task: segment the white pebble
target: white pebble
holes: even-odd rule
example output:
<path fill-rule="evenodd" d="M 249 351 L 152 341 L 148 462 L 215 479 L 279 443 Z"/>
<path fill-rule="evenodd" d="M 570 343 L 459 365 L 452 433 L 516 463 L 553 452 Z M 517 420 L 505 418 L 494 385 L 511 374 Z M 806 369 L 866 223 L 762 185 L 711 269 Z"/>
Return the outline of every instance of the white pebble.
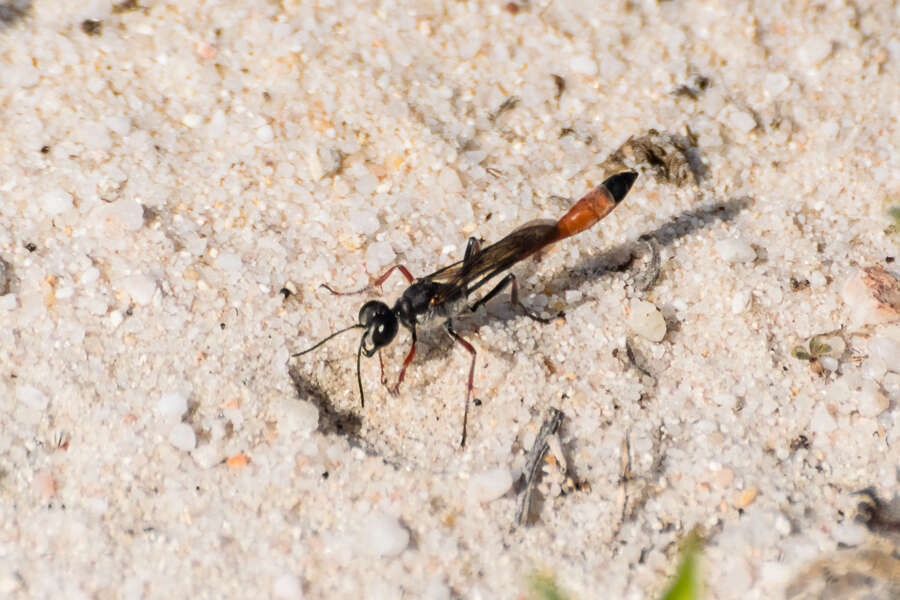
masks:
<path fill-rule="evenodd" d="M 124 316 L 121 311 L 115 310 L 110 312 L 108 316 L 108 320 L 110 328 L 113 329 L 117 328 L 124 320 Z"/>
<path fill-rule="evenodd" d="M 720 393 L 714 395 L 712 399 L 715 404 L 723 408 L 731 410 L 737 405 L 737 398 L 735 395 L 728 393 Z"/>
<path fill-rule="evenodd" d="M 310 402 L 292 398 L 283 400 L 276 405 L 277 426 L 279 434 L 288 437 L 293 437 L 298 434 L 307 435 L 314 431 L 318 426 L 319 420 L 319 412 L 316 406 Z"/>
<path fill-rule="evenodd" d="M 808 36 L 806 40 L 799 48 L 798 52 L 800 61 L 808 67 L 812 67 L 822 62 L 831 54 L 831 41 L 824 37 L 820 36 Z"/>
<path fill-rule="evenodd" d="M 582 54 L 573 57 L 570 61 L 570 67 L 574 73 L 582 74 L 588 76 L 594 76 L 597 72 L 597 63 L 590 56 Z"/>
<path fill-rule="evenodd" d="M 463 189 L 458 175 L 453 167 L 446 167 L 440 172 L 438 179 L 438 183 L 445 193 L 458 193 Z"/>
<path fill-rule="evenodd" d="M 187 398 L 182 392 L 171 392 L 162 395 L 157 404 L 157 412 L 163 416 L 173 416 L 179 418 L 186 413 L 188 408 Z"/>
<path fill-rule="evenodd" d="M 874 381 L 880 380 L 885 374 L 887 370 L 885 363 L 880 358 L 872 357 L 871 356 L 863 362 L 860 368 L 861 373 L 864 378 Z"/>
<path fill-rule="evenodd" d="M 351 228 L 355 233 L 363 235 L 371 235 L 378 231 L 380 224 L 377 215 L 374 211 L 362 209 L 364 210 L 353 211 L 349 216 L 349 224 Z"/>
<path fill-rule="evenodd" d="M 468 482 L 468 497 L 473 500 L 480 503 L 487 503 L 502 497 L 512 487 L 513 481 L 512 476 L 509 470 L 505 468 L 496 468 L 473 475 Z"/>
<path fill-rule="evenodd" d="M 790 534 L 792 529 L 791 523 L 788 518 L 784 515 L 779 513 L 776 517 L 774 523 L 774 530 L 782 536 L 786 536 Z"/>
<path fill-rule="evenodd" d="M 275 598 L 295 600 L 302 600 L 303 596 L 303 591 L 300 579 L 294 573 L 284 573 L 277 578 L 273 584 L 272 593 Z"/>
<path fill-rule="evenodd" d="M 770 73 L 766 75 L 764 82 L 765 92 L 769 94 L 772 97 L 777 97 L 787 89 L 790 84 L 790 79 L 785 75 L 781 73 Z"/>
<path fill-rule="evenodd" d="M 809 277 L 811 287 L 816 288 L 820 288 L 824 287 L 827 283 L 827 279 L 821 272 L 817 270 L 812 272 Z"/>
<path fill-rule="evenodd" d="M 756 126 L 756 122 L 751 114 L 739 110 L 735 110 L 729 116 L 729 124 L 735 129 L 745 134 L 753 130 Z"/>
<path fill-rule="evenodd" d="M 872 325 L 896 321 L 900 318 L 900 280 L 880 266 L 861 269 L 853 273 L 844 284 L 842 291 L 842 297 L 848 308 L 850 327 L 855 328 L 865 325 Z"/>
<path fill-rule="evenodd" d="M 835 429 L 837 425 L 835 420 L 823 403 L 819 403 L 814 409 L 812 418 L 810 423 L 810 427 L 813 432 L 821 434 L 825 434 L 829 433 Z"/>
<path fill-rule="evenodd" d="M 733 314 L 740 314 L 747 310 L 750 304 L 751 298 L 752 296 L 750 292 L 745 290 L 745 291 L 736 292 L 732 297 L 731 302 L 731 310 Z"/>
<path fill-rule="evenodd" d="M 16 294 L 12 293 L 8 293 L 0 297 L 0 310 L 7 311 L 11 311 L 16 309 L 18 304 L 17 298 Z"/>
<path fill-rule="evenodd" d="M 143 217 L 143 208 L 141 204 L 132 198 L 124 198 L 110 204 L 106 208 L 109 216 L 114 219 L 120 224 L 122 228 L 128 231 L 135 231 L 143 227 L 144 222 Z"/>
<path fill-rule="evenodd" d="M 371 243 L 367 248 L 365 258 L 367 269 L 370 273 L 378 271 L 384 266 L 391 262 L 396 256 L 390 243 L 385 241 Z"/>
<path fill-rule="evenodd" d="M 900 373 L 900 342 L 890 338 L 882 336 L 874 337 L 869 343 L 868 348 L 869 357 L 875 359 L 879 360 L 885 365 L 886 369 L 896 373 Z"/>
<path fill-rule="evenodd" d="M 269 142 L 273 139 L 274 135 L 273 128 L 269 125 L 264 125 L 256 130 L 256 138 L 262 142 Z"/>
<path fill-rule="evenodd" d="M 860 390 L 854 394 L 857 404 L 857 408 L 861 416 L 869 418 L 874 418 L 878 416 L 889 408 L 890 404 L 889 400 L 880 389 L 877 383 L 871 382 L 865 382 Z"/>
<path fill-rule="evenodd" d="M 182 119 L 182 124 L 189 128 L 193 129 L 202 124 L 203 120 L 202 116 L 195 113 L 187 113 Z"/>
<path fill-rule="evenodd" d="M 131 119 L 125 116 L 110 116 L 105 119 L 104 123 L 108 129 L 109 129 L 114 133 L 120 136 L 124 136 L 131 132 Z"/>
<path fill-rule="evenodd" d="M 176 448 L 183 451 L 188 452 L 194 449 L 196 445 L 196 435 L 194 431 L 188 424 L 182 423 L 177 423 L 171 428 L 168 438 L 170 443 Z"/>
<path fill-rule="evenodd" d="M 153 295 L 156 290 L 156 283 L 154 279 L 142 274 L 136 274 L 126 278 L 123 282 L 123 288 L 131 297 L 134 302 L 141 305 L 147 305 L 152 299 Z"/>
<path fill-rule="evenodd" d="M 848 521 L 838 524 L 831 528 L 831 535 L 836 542 L 850 547 L 856 546 L 864 542 L 868 536 L 868 532 L 862 524 Z"/>
<path fill-rule="evenodd" d="M 45 211 L 53 215 L 60 214 L 69 210 L 73 207 L 73 197 L 62 189 L 58 189 L 42 195 L 38 203 L 43 207 Z"/>
<path fill-rule="evenodd" d="M 90 267 L 84 271 L 80 278 L 80 282 L 85 285 L 88 285 L 96 281 L 100 277 L 100 272 L 98 268 L 94 267 Z"/>
<path fill-rule="evenodd" d="M 202 469 L 210 469 L 222 463 L 226 458 L 221 449 L 221 445 L 214 442 L 210 442 L 200 446 L 191 452 L 191 456 L 195 464 Z"/>
<path fill-rule="evenodd" d="M 242 266 L 242 261 L 239 255 L 231 252 L 221 252 L 216 259 L 216 263 L 219 268 L 225 271 L 237 272 L 241 270 Z"/>
<path fill-rule="evenodd" d="M 739 239 L 729 239 L 718 240 L 715 244 L 715 249 L 718 255 L 727 262 L 732 263 L 744 263 L 752 261 L 756 258 L 756 254 L 753 248 L 746 241 Z"/>
<path fill-rule="evenodd" d="M 394 517 L 381 512 L 374 512 L 363 522 L 361 530 L 357 538 L 357 550 L 361 553 L 373 556 L 393 556 L 398 554 L 406 548 L 409 542 L 409 531 Z"/>
<path fill-rule="evenodd" d="M 830 356 L 823 356 L 818 358 L 821 365 L 825 370 L 833 372 L 837 370 L 839 364 L 838 360 Z"/>
<path fill-rule="evenodd" d="M 21 385 L 16 387 L 16 395 L 17 401 L 34 410 L 42 411 L 46 409 L 49 403 L 49 399 L 41 390 L 29 385 Z"/>
<path fill-rule="evenodd" d="M 654 342 L 660 342 L 665 336 L 667 330 L 665 320 L 660 312 L 653 303 L 640 300 L 634 300 L 631 304 L 631 311 L 628 316 L 627 323 L 630 329 L 642 337 Z"/>

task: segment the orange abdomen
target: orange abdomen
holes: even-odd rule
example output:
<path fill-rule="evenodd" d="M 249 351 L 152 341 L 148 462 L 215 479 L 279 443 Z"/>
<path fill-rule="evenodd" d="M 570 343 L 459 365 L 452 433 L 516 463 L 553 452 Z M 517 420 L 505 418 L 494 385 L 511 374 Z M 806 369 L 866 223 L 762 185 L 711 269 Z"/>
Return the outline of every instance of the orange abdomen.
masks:
<path fill-rule="evenodd" d="M 564 239 L 588 229 L 611 212 L 617 206 L 612 195 L 605 185 L 601 184 L 586 194 L 561 218 L 556 222 L 557 232 L 556 240 Z"/>

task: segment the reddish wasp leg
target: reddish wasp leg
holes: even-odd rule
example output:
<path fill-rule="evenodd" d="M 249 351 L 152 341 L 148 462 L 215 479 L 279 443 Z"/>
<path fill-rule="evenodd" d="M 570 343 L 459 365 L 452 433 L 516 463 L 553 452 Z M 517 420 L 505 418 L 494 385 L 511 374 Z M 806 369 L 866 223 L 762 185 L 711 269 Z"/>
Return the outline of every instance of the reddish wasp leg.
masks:
<path fill-rule="evenodd" d="M 462 345 L 472 356 L 468 377 L 463 419 L 463 428 L 460 446 L 462 449 L 465 445 L 467 434 L 467 422 L 468 410 L 471 394 L 473 387 L 473 379 L 476 360 L 476 350 L 472 345 L 460 336 L 455 331 L 449 321 L 445 325 L 446 331 L 454 340 Z"/>
<path fill-rule="evenodd" d="M 380 287 L 384 282 L 394 270 L 400 270 L 400 271 L 406 279 L 408 283 L 412 284 L 415 279 L 404 265 L 399 264 L 392 267 L 380 277 L 375 281 L 373 285 Z"/>
<path fill-rule="evenodd" d="M 558 220 L 556 225 L 557 231 L 554 241 L 558 241 L 579 233 L 591 227 L 610 213 L 616 206 L 615 199 L 604 184 L 596 187 L 581 198 L 563 217 Z"/>
<path fill-rule="evenodd" d="M 388 387 L 386 378 L 384 372 L 384 367 L 381 352 L 379 349 L 378 354 L 380 369 L 380 378 L 382 386 Z"/>
<path fill-rule="evenodd" d="M 320 287 L 323 287 L 334 295 L 341 296 L 349 296 L 361 294 L 375 287 L 380 287 L 395 270 L 399 270 L 404 276 L 408 283 L 412 283 L 415 279 L 404 265 L 397 265 L 392 267 L 386 272 L 372 283 L 357 290 L 346 292 L 341 292 L 337 291 L 327 284 L 323 282 Z"/>
<path fill-rule="evenodd" d="M 399 390 L 399 387 L 403 380 L 407 369 L 414 357 L 416 344 L 416 336 L 414 328 L 412 331 L 412 345 L 404 361 L 396 384 L 393 388 L 389 388 L 392 394 L 397 394 Z"/>
<path fill-rule="evenodd" d="M 533 320 L 543 323 L 549 323 L 551 319 L 546 319 L 535 314 L 522 303 L 518 297 L 518 289 L 517 280 L 514 275 L 511 273 L 506 276 L 488 293 L 477 301 L 471 306 L 470 311 L 473 313 L 480 307 L 485 304 L 496 296 L 511 284 L 511 303 L 523 310 L 524 314 Z"/>

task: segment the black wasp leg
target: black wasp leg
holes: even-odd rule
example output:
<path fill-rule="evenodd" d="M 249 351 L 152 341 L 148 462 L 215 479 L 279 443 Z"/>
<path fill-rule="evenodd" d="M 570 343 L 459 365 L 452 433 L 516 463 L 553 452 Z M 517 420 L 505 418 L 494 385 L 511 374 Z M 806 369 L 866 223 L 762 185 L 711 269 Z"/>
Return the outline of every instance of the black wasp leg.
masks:
<path fill-rule="evenodd" d="M 393 388 L 389 388 L 392 394 L 397 394 L 399 390 L 399 387 L 403 380 L 407 369 L 414 357 L 416 345 L 416 333 L 415 328 L 411 328 L 412 343 L 410 349 L 404 361 L 396 384 Z"/>
<path fill-rule="evenodd" d="M 474 237 L 470 237 L 468 241 L 464 256 L 463 262 L 464 264 L 468 263 L 472 256 L 478 253 L 481 249 L 481 245 L 478 239 Z"/>
<path fill-rule="evenodd" d="M 510 273 L 503 278 L 500 282 L 483 297 L 478 300 L 470 307 L 470 311 L 473 313 L 479 308 L 495 297 L 507 287 L 511 285 L 510 301 L 514 305 L 520 308 L 526 316 L 540 323 L 548 323 L 552 320 L 538 316 L 529 309 L 519 300 L 518 293 L 518 285 L 514 274 Z"/>
<path fill-rule="evenodd" d="M 466 349 L 471 355 L 471 361 L 469 370 L 464 409 L 462 433 L 460 447 L 465 447 L 467 435 L 467 418 L 472 389 L 473 389 L 473 379 L 476 360 L 476 350 L 471 344 L 464 339 L 454 330 L 450 321 L 446 321 L 445 329 L 452 338 Z"/>
<path fill-rule="evenodd" d="M 324 288 L 334 295 L 341 296 L 350 296 L 364 293 L 375 287 L 381 287 L 386 280 L 395 270 L 399 270 L 404 276 L 408 283 L 412 283 L 415 279 L 404 265 L 398 264 L 389 269 L 372 283 L 357 290 L 346 292 L 341 292 L 337 291 L 327 284 L 323 283 L 319 286 Z"/>

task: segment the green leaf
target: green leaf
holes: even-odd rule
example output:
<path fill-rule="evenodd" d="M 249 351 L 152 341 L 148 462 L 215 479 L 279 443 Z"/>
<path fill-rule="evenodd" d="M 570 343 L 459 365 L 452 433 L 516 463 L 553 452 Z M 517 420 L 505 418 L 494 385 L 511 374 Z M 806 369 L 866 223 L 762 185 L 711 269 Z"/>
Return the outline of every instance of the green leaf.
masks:
<path fill-rule="evenodd" d="M 808 360 L 811 358 L 809 353 L 801 346 L 796 346 L 792 351 L 792 355 L 796 358 L 802 360 Z"/>
<path fill-rule="evenodd" d="M 699 600 L 701 596 L 701 585 L 699 580 L 698 563 L 701 544 L 700 536 L 695 532 L 691 532 L 685 541 L 681 553 L 681 563 L 676 574 L 675 579 L 668 591 L 662 596 L 660 600 Z"/>
<path fill-rule="evenodd" d="M 559 587 L 551 574 L 539 572 L 533 574 L 531 578 L 531 598 L 534 600 L 568 600 L 569 596 L 564 593 Z"/>
<path fill-rule="evenodd" d="M 813 357 L 818 357 L 826 354 L 831 351 L 831 346 L 821 341 L 820 336 L 814 336 L 809 340 L 809 345 L 810 355 Z"/>

